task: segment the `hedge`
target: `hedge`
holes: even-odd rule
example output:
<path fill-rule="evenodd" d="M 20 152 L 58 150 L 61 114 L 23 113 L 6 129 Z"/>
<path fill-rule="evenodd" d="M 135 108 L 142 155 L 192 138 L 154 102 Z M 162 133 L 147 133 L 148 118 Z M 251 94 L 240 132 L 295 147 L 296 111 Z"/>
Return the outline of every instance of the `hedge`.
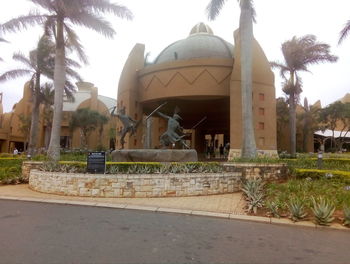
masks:
<path fill-rule="evenodd" d="M 337 178 L 350 179 L 350 171 L 327 170 L 312 169 L 294 169 L 294 175 L 298 178 L 309 178 L 307 177 L 319 179 L 320 178 L 332 178 L 336 177 Z"/>

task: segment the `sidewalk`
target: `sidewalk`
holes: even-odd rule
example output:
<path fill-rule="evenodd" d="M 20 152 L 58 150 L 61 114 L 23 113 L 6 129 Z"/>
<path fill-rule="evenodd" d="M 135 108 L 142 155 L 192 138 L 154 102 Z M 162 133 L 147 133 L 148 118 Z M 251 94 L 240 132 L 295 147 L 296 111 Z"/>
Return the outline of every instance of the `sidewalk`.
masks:
<path fill-rule="evenodd" d="M 29 189 L 28 184 L 23 184 L 19 185 L 8 185 L 0 186 L 0 199 L 11 200 L 40 202 L 73 205 L 78 205 L 125 209 L 142 210 L 165 213 L 176 213 L 193 215 L 217 217 L 222 218 L 238 220 L 259 222 L 263 223 L 272 224 L 292 225 L 298 227 L 309 227 L 321 229 L 334 229 L 350 231 L 350 229 L 334 222 L 331 226 L 319 226 L 312 222 L 308 221 L 293 222 L 289 219 L 283 218 L 273 218 L 247 215 L 244 210 L 245 202 L 242 193 L 240 192 L 230 194 L 202 196 L 182 197 L 152 198 L 98 198 L 86 197 L 64 196 L 50 194 L 40 193 Z"/>
<path fill-rule="evenodd" d="M 29 189 L 28 184 L 22 184 L 20 185 L 8 185 L 0 186 L 0 199 L 7 199 L 57 203 L 74 204 L 78 204 L 94 206 L 100 206 L 118 208 L 147 210 L 158 211 L 177 212 L 181 213 L 206 212 L 210 214 L 216 213 L 221 214 L 228 214 L 241 215 L 245 214 L 243 208 L 245 203 L 242 196 L 242 193 L 237 193 L 218 195 L 201 196 L 181 197 L 151 198 L 100 198 L 86 197 L 64 196 L 36 192 Z"/>

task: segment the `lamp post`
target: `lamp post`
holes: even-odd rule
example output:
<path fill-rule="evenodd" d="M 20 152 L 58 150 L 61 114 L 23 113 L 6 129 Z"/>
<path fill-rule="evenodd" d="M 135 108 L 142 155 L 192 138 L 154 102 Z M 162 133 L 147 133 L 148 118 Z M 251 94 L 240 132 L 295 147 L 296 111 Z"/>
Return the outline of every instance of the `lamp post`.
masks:
<path fill-rule="evenodd" d="M 321 169 L 322 168 L 323 160 L 323 151 L 321 150 L 319 150 L 318 153 L 317 165 L 318 169 Z"/>

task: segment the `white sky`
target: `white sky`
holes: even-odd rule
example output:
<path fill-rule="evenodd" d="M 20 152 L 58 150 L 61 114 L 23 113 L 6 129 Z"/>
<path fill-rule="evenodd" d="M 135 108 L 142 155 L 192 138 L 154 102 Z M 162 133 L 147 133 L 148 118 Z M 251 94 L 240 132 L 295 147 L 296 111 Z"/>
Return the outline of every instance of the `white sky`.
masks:
<path fill-rule="evenodd" d="M 127 21 L 112 17 L 108 17 L 117 32 L 116 36 L 113 40 L 107 39 L 97 33 L 76 27 L 89 58 L 90 64 L 79 71 L 85 81 L 94 83 L 99 89 L 99 94 L 116 98 L 119 77 L 128 54 L 136 43 L 145 43 L 147 52 L 151 52 L 151 58 L 155 57 L 168 45 L 180 39 L 186 38 L 194 25 L 201 21 L 207 23 L 213 30 L 215 34 L 233 43 L 233 31 L 238 27 L 239 15 L 239 8 L 236 0 L 227 1 L 221 13 L 215 21 L 206 20 L 205 8 L 210 0 L 178 0 L 174 1 L 166 0 L 126 0 L 117 2 L 126 5 L 133 12 L 135 17 L 133 21 Z M 254 26 L 254 34 L 270 61 L 283 59 L 280 49 L 282 42 L 290 39 L 295 35 L 299 37 L 308 34 L 315 34 L 318 40 L 331 45 L 333 54 L 339 56 L 339 61 L 333 65 L 329 63 L 320 65 L 310 66 L 309 70 L 313 73 L 303 73 L 304 92 L 301 94 L 301 98 L 307 97 L 311 104 L 321 99 L 322 105 L 326 105 L 342 97 L 350 91 L 350 37 L 344 41 L 341 47 L 337 45 L 339 32 L 350 17 L 349 13 L 350 5 L 350 0 L 254 0 L 257 13 L 257 22 Z M 6 34 L 4 37 L 11 42 L 10 44 L 0 43 L 0 55 L 6 62 L 0 62 L 0 73 L 19 66 L 11 60 L 13 52 L 20 51 L 25 54 L 34 49 L 41 33 L 41 28 L 37 27 L 17 33 Z M 0 23 L 23 14 L 27 14 L 34 6 L 27 0 L 1 0 Z M 0 92 L 4 93 L 3 103 L 5 112 L 10 111 L 14 103 L 21 99 L 24 85 L 26 78 L 0 84 Z M 276 96 L 283 96 L 278 73 L 275 71 L 276 81 Z"/>

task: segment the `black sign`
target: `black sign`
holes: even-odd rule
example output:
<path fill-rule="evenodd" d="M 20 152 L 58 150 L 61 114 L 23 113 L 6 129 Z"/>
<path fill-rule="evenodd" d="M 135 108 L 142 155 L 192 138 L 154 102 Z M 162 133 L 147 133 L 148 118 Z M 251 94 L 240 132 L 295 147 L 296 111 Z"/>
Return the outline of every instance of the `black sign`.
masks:
<path fill-rule="evenodd" d="M 87 158 L 87 172 L 90 173 L 105 173 L 106 165 L 106 157 L 105 152 L 89 152 Z"/>

